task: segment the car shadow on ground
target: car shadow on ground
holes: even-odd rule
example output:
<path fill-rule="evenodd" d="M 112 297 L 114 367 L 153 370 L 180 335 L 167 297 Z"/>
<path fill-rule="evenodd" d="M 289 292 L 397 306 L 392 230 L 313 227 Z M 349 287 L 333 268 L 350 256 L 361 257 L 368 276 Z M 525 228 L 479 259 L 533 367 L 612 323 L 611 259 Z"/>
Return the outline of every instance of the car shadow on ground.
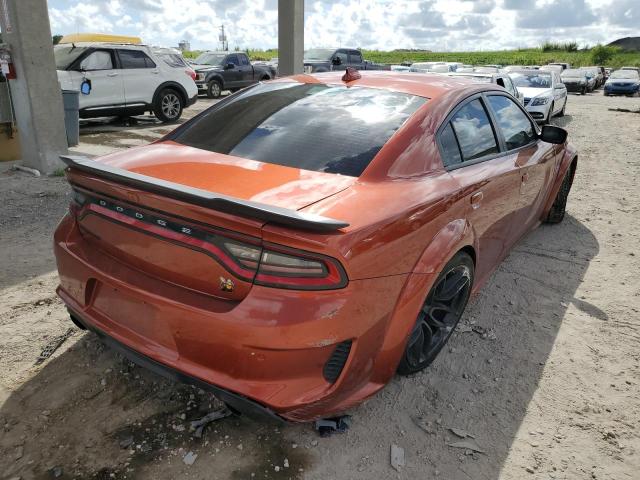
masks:
<path fill-rule="evenodd" d="M 3 475 L 42 478 L 60 471 L 63 478 L 175 478 L 187 473 L 198 478 L 211 478 L 211 471 L 219 478 L 250 478 L 250 473 L 259 472 L 258 478 L 277 478 L 285 457 L 288 461 L 287 478 L 385 478 L 398 475 L 388 465 L 390 443 L 406 449 L 406 465 L 400 478 L 428 478 L 436 474 L 445 479 L 497 479 L 540 381 L 570 303 L 604 322 L 606 314 L 575 294 L 592 259 L 600 250 L 596 239 L 587 227 L 569 215 L 560 225 L 542 226 L 520 241 L 470 306 L 446 348 L 426 371 L 406 378 L 395 377 L 383 391 L 349 413 L 353 416 L 352 427 L 347 434 L 318 439 L 308 424 L 278 428 L 235 417 L 221 420 L 204 431 L 202 438 L 194 438 L 188 422 L 217 407 L 214 400 L 205 392 L 172 383 L 129 363 L 105 347 L 91 334 L 75 334 L 75 344 L 43 367 L 7 399 L 0 409 L 0 425 L 5 430 L 0 440 L 0 458 L 4 459 Z M 460 439 L 449 430 L 451 426 L 470 433 L 483 453 L 447 445 Z M 188 467 L 182 460 L 187 451 L 199 454 L 196 462 Z"/>

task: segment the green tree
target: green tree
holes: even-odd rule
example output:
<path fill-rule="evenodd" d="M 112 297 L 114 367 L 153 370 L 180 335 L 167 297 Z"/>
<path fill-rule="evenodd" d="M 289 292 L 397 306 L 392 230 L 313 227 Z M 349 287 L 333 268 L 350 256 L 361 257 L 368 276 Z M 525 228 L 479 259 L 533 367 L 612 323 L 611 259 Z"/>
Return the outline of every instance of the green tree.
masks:
<path fill-rule="evenodd" d="M 605 46 L 599 44 L 592 48 L 591 53 L 591 58 L 594 65 L 604 65 L 617 53 L 617 49 L 613 47 Z"/>
<path fill-rule="evenodd" d="M 63 35 L 55 34 L 57 35 L 53 35 L 52 38 L 53 45 L 57 45 L 63 37 Z"/>

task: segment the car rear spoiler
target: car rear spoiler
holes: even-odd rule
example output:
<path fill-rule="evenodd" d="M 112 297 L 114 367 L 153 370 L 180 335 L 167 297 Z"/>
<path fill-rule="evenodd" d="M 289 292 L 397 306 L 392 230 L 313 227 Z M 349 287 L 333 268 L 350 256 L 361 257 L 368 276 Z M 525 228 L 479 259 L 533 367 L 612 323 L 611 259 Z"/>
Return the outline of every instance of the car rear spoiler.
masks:
<path fill-rule="evenodd" d="M 348 226 L 348 223 L 321 216 L 236 198 L 199 189 L 117 168 L 82 156 L 62 155 L 61 159 L 69 168 L 88 173 L 102 178 L 138 188 L 149 192 L 161 194 L 174 199 L 183 201 L 229 214 L 252 218 L 289 227 L 319 232 L 331 232 Z"/>

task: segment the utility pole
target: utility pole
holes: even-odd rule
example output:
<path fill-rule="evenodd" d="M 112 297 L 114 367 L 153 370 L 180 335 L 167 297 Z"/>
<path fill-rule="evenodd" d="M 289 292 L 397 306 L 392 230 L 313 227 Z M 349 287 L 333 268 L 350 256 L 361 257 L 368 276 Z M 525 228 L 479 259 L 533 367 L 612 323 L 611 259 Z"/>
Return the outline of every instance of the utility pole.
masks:
<path fill-rule="evenodd" d="M 21 158 L 24 165 L 38 170 L 44 173 L 52 173 L 62 165 L 58 156 L 67 152 L 67 145 L 61 89 L 57 78 L 47 6 L 47 2 L 43 0 L 0 0 L 0 25 L 4 42 L 9 45 L 12 61 L 15 67 L 16 78 L 9 81 L 14 107 L 21 148 Z"/>
<path fill-rule="evenodd" d="M 304 0 L 278 0 L 278 67 L 280 75 L 290 75 L 303 73 L 304 69 Z"/>
<path fill-rule="evenodd" d="M 227 38 L 225 34 L 224 25 L 221 25 L 220 28 L 221 32 L 219 36 L 219 41 L 221 42 L 223 51 L 228 51 L 228 43 Z"/>

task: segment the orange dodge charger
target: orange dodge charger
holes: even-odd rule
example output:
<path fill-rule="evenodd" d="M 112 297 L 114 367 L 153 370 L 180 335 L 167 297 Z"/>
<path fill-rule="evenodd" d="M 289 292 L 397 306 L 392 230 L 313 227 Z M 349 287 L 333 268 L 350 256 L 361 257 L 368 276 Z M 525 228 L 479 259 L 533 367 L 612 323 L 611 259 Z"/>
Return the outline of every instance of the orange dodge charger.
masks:
<path fill-rule="evenodd" d="M 255 417 L 303 421 L 339 414 L 379 391 L 395 373 L 411 374 L 431 364 L 460 319 L 470 296 L 478 290 L 518 239 L 542 222 L 561 222 L 577 164 L 577 152 L 566 143 L 566 131 L 550 125 L 539 128 L 514 97 L 498 86 L 438 75 L 352 71 L 294 76 L 256 85 L 224 99 L 153 144 L 94 159 L 63 156 L 74 199 L 55 233 L 55 250 L 60 279 L 59 293 L 77 326 L 89 329 L 133 361 L 165 375 L 210 390 L 233 409 Z"/>

